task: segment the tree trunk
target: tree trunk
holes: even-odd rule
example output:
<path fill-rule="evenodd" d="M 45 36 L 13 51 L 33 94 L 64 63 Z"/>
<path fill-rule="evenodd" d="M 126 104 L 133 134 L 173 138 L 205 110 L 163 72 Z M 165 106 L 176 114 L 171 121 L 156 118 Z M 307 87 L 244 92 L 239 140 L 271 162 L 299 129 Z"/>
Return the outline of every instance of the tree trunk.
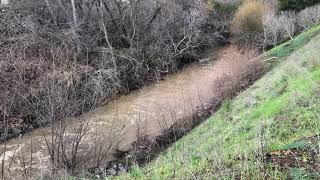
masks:
<path fill-rule="evenodd" d="M 77 59 L 79 54 L 81 53 L 81 49 L 80 42 L 77 31 L 78 27 L 78 19 L 76 7 L 75 0 L 71 0 L 72 7 L 73 17 L 73 37 L 74 35 L 73 39 L 74 37 L 76 42 L 77 53 L 75 57 L 75 59 Z"/>

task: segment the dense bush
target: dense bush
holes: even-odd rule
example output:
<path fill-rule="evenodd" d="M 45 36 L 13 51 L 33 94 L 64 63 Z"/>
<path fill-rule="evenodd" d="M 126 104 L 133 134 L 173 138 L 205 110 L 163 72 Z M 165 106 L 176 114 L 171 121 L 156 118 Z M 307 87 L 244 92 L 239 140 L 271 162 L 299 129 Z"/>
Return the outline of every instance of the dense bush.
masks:
<path fill-rule="evenodd" d="M 280 10 L 298 10 L 298 11 L 310 6 L 317 4 L 315 3 L 320 3 L 320 0 L 278 0 L 279 2 L 279 6 Z"/>
<path fill-rule="evenodd" d="M 232 30 L 233 37 L 232 39 L 234 43 L 238 45 L 238 46 L 250 48 L 255 47 L 253 48 L 261 47 L 263 43 L 263 34 L 262 36 L 263 28 L 263 17 L 266 12 L 268 9 L 266 5 L 263 1 L 255 0 L 245 0 L 239 7 L 234 16 L 232 23 L 231 32 Z"/>
<path fill-rule="evenodd" d="M 232 28 L 233 32 L 259 32 L 263 31 L 263 27 L 262 18 L 264 14 L 265 8 L 265 6 L 263 2 L 255 0 L 246 0 L 238 9 L 235 15 Z"/>

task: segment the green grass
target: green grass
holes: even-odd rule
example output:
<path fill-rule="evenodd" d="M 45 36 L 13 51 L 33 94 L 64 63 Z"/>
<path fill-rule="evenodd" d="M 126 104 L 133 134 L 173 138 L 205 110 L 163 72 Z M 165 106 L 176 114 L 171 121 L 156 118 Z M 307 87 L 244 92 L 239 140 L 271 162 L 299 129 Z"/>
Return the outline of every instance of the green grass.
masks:
<path fill-rule="evenodd" d="M 319 25 L 312 28 L 307 31 L 302 32 L 300 35 L 293 39 L 285 43 L 274 48 L 267 52 L 267 54 L 268 56 L 277 57 L 279 58 L 288 56 L 289 54 L 298 49 L 310 40 L 314 35 L 318 34 L 320 30 L 320 26 Z"/>
<path fill-rule="evenodd" d="M 316 65 L 320 60 L 320 25 L 300 34 L 294 39 L 267 52 L 267 56 L 275 56 L 279 57 L 280 62 L 261 79 L 248 89 L 233 100 L 227 102 L 210 118 L 174 144 L 145 167 L 141 169 L 137 166 L 129 173 L 115 179 L 215 179 L 219 178 L 226 179 L 242 178 L 261 179 L 269 178 L 276 179 L 294 178 L 299 179 L 308 175 L 308 168 L 294 168 L 288 171 L 263 161 L 263 156 L 268 152 L 286 148 L 299 147 L 304 145 L 301 139 L 315 135 L 320 134 L 320 68 Z M 254 99 L 255 103 L 249 105 L 245 103 L 249 99 Z"/>

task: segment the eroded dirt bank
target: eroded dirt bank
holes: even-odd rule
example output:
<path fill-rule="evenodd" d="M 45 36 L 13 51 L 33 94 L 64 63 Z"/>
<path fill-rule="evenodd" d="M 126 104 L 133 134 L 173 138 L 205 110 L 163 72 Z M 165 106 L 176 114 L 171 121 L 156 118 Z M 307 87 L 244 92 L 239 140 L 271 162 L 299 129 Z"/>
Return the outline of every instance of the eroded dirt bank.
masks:
<path fill-rule="evenodd" d="M 120 152 L 124 153 L 130 151 L 134 142 L 141 136 L 156 137 L 160 135 L 174 124 L 191 116 L 198 111 L 209 106 L 214 98 L 223 98 L 221 91 L 227 90 L 218 88 L 233 79 L 227 78 L 223 79 L 227 82 L 219 81 L 224 77 L 238 76 L 243 71 L 249 67 L 251 63 L 250 59 L 255 55 L 253 52 L 247 53 L 231 53 L 237 50 L 232 46 L 220 51 L 221 57 L 214 51 L 198 63 L 188 67 L 179 73 L 171 76 L 165 80 L 151 86 L 133 92 L 114 101 L 103 107 L 98 108 L 93 112 L 87 114 L 81 117 L 66 120 L 56 124 L 53 128 L 49 127 L 37 129 L 19 138 L 13 139 L 4 144 L 1 144 L 0 149 L 2 155 L 0 159 L 3 167 L 3 172 L 6 177 L 14 177 L 22 180 L 24 176 L 31 177 L 42 177 L 50 174 L 57 169 L 57 166 L 67 166 L 75 172 L 86 171 L 91 168 L 100 166 L 117 159 L 116 155 Z M 50 162 L 56 162 L 54 165 Z"/>

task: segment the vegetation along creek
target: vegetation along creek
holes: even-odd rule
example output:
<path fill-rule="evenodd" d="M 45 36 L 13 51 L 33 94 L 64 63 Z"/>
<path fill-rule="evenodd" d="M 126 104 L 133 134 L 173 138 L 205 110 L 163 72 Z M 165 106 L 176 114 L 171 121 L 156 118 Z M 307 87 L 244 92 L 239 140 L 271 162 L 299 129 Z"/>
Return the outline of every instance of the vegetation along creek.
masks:
<path fill-rule="evenodd" d="M 319 66 L 320 0 L 95 0 L 0 0 L 0 179 L 213 179 L 287 179 L 318 178 L 320 166 L 319 145 Z"/>

